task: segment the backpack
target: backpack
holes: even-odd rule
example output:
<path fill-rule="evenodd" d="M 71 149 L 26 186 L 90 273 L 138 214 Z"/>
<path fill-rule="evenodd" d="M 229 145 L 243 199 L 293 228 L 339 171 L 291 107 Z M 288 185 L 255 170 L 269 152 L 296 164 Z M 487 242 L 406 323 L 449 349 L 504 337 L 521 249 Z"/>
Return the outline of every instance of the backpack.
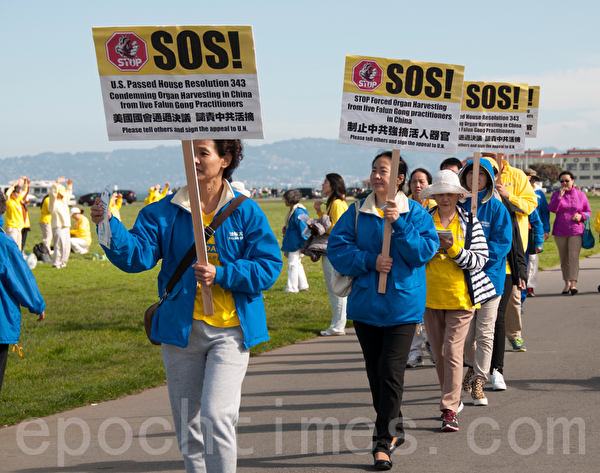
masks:
<path fill-rule="evenodd" d="M 35 255 L 38 261 L 40 261 L 44 263 L 50 263 L 52 262 L 49 251 L 46 245 L 42 242 L 37 244 L 33 247 L 33 252 Z"/>

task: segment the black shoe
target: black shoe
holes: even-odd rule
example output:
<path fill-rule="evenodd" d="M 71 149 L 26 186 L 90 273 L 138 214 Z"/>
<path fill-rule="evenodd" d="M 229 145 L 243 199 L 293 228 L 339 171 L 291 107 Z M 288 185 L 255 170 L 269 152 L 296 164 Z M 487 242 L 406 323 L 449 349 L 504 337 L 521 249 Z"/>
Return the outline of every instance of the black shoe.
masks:
<path fill-rule="evenodd" d="M 387 459 L 389 460 L 374 460 L 374 465 L 376 469 L 382 471 L 386 471 L 391 469 L 393 465 L 391 459 Z"/>
<path fill-rule="evenodd" d="M 578 289 L 576 288 L 571 288 L 570 293 L 571 291 L 571 295 L 576 295 L 578 293 Z"/>
<path fill-rule="evenodd" d="M 399 439 L 396 436 L 392 441 L 392 442 L 389 446 L 389 448 L 390 454 L 394 452 L 400 445 Z"/>

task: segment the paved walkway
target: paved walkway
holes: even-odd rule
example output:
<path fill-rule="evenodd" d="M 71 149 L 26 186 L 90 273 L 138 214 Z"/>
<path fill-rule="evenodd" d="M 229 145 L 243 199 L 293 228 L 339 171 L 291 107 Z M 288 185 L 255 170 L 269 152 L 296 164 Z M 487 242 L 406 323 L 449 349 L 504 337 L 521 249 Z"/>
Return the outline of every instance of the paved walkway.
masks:
<path fill-rule="evenodd" d="M 525 303 L 523 335 L 527 346 L 526 354 L 507 351 L 505 373 L 508 391 L 494 392 L 486 385 L 489 407 L 475 407 L 469 404 L 470 396 L 462 395 L 467 406 L 459 416 L 460 432 L 441 433 L 438 409 L 439 389 L 434 368 L 427 359 L 424 367 L 407 371 L 403 412 L 408 419 L 407 442 L 392 458 L 395 464 L 393 471 L 455 471 L 596 472 L 600 470 L 600 292 L 600 255 L 582 261 L 578 296 L 560 296 L 563 285 L 559 268 L 540 273 L 537 295 Z M 252 358 L 244 385 L 239 428 L 239 473 L 274 471 L 299 472 L 373 471 L 371 457 L 367 451 L 374 416 L 360 349 L 353 331 L 344 337 L 314 339 Z M 0 430 L 0 472 L 34 473 L 111 471 L 116 472 L 182 472 L 183 464 L 176 444 L 165 386 L 121 399 L 74 410 Z"/>

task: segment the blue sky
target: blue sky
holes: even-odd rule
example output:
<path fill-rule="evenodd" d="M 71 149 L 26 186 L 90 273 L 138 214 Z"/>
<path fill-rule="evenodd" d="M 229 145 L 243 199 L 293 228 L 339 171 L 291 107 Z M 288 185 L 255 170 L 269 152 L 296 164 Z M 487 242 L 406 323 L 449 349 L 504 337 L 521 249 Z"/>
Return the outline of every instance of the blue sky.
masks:
<path fill-rule="evenodd" d="M 114 149 L 154 147 L 160 144 L 177 146 L 177 142 L 108 142 L 91 28 L 97 26 L 170 25 L 253 25 L 266 140 L 253 140 L 249 145 L 306 137 L 338 139 L 344 61 L 347 54 L 465 65 L 465 80 L 478 81 L 522 82 L 542 86 L 538 137 L 527 141 L 526 148 L 600 147 L 600 41 L 596 33 L 600 7 L 597 1 L 541 2 L 527 0 L 498 2 L 446 1 L 413 2 L 384 0 L 377 2 L 307 0 L 303 2 L 227 0 L 221 2 L 140 0 L 89 2 L 68 0 L 15 2 L 0 0 L 0 16 L 3 20 L 0 83 L 0 158 L 51 152 L 109 151 Z"/>

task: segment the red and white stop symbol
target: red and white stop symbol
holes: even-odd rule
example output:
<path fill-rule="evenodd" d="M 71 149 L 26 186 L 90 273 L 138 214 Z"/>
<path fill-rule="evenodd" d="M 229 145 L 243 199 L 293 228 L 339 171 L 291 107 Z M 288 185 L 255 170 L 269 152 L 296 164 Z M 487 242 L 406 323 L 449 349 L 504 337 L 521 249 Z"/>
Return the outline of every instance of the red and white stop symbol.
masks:
<path fill-rule="evenodd" d="M 133 32 L 115 32 L 106 43 L 106 51 L 108 60 L 118 69 L 124 72 L 133 71 L 137 72 L 145 65 L 148 60 L 148 54 L 146 42 Z"/>
<path fill-rule="evenodd" d="M 353 83 L 361 90 L 372 91 L 381 85 L 383 78 L 383 71 L 376 61 L 370 60 L 362 60 L 353 67 L 352 78 Z"/>

